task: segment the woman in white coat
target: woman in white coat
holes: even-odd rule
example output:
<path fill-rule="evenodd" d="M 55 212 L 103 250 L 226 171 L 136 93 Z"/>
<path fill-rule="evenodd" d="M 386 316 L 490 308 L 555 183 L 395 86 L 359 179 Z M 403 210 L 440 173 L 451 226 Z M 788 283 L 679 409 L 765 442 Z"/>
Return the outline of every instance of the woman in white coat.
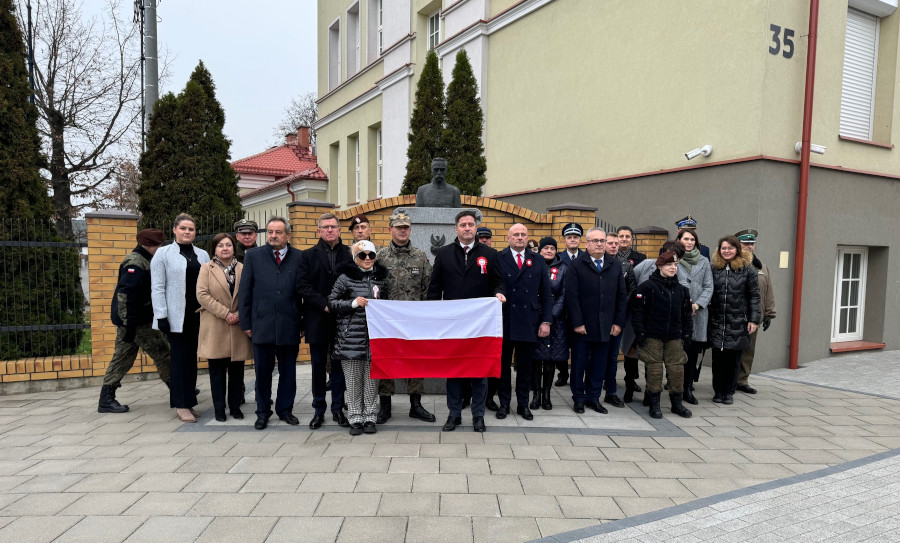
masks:
<path fill-rule="evenodd" d="M 690 345 L 685 349 L 688 358 L 684 372 L 684 387 L 683 398 L 685 402 L 695 405 L 699 403 L 693 394 L 693 382 L 698 372 L 697 363 L 700 354 L 707 349 L 707 343 L 708 305 L 714 290 L 712 273 L 709 260 L 700 254 L 700 243 L 696 233 L 693 229 L 680 229 L 675 238 L 684 245 L 685 253 L 683 257 L 678 263 L 680 270 L 679 281 L 690 290 L 693 310 L 693 334 Z"/>
<path fill-rule="evenodd" d="M 183 422 L 195 422 L 200 413 L 193 408 L 198 404 L 195 392 L 197 377 L 197 352 L 200 318 L 199 311 L 200 307 L 197 297 L 197 280 L 202 265 L 210 260 L 207 251 L 194 247 L 192 243 L 196 235 L 195 221 L 190 215 L 182 214 L 175 218 L 173 230 L 176 242 L 160 248 L 151 262 L 151 295 L 154 314 L 154 328 L 167 334 L 171 352 L 170 407 L 175 408 L 178 418 Z"/>

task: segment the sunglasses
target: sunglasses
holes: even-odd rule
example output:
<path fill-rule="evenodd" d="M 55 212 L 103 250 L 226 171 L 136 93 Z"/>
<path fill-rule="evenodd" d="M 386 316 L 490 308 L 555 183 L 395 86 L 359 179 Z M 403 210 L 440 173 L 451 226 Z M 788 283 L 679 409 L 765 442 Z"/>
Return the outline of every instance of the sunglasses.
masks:
<path fill-rule="evenodd" d="M 361 252 L 357 254 L 357 259 L 362 260 L 366 260 L 366 259 L 375 261 L 376 257 L 376 253 L 372 252 Z"/>

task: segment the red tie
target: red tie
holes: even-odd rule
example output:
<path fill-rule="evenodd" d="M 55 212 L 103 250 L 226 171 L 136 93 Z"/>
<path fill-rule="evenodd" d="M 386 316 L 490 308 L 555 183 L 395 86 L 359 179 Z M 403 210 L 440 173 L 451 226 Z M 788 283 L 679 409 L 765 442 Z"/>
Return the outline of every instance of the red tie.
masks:
<path fill-rule="evenodd" d="M 282 261 L 280 253 L 280 251 L 275 251 L 275 260 L 278 265 L 280 265 Z"/>
<path fill-rule="evenodd" d="M 523 268 L 522 267 L 522 260 L 521 253 L 517 253 L 517 264 L 519 269 Z"/>

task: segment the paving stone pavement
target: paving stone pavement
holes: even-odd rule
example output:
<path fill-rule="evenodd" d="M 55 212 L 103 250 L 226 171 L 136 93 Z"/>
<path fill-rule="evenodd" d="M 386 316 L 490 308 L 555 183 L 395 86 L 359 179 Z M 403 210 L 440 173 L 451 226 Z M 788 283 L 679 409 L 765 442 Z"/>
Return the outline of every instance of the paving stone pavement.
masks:
<path fill-rule="evenodd" d="M 797 513 L 780 515 L 783 530 L 794 530 L 792 521 L 805 527 L 799 532 L 750 532 L 761 540 L 786 539 L 785 534 L 867 534 L 876 539 L 895 523 L 897 487 L 878 484 L 871 472 L 896 481 L 900 399 L 887 383 L 900 381 L 900 352 L 820 361 L 790 373 L 780 370 L 752 378 L 759 395 L 739 394 L 731 407 L 712 403 L 708 369 L 704 371 L 696 392 L 701 401 L 690 420 L 666 414 L 661 422 L 649 418 L 639 402 L 606 414 L 574 415 L 562 389 L 554 389 L 554 410 L 536 411 L 534 421 L 487 419 L 488 433 L 472 433 L 468 416 L 455 432 L 438 431 L 447 413 L 442 396 L 424 397 L 426 407 L 437 414 L 438 423 L 426 424 L 406 416 L 406 395 L 394 397 L 394 417 L 375 434 L 352 437 L 328 419 L 324 428 L 311 432 L 305 425 L 310 415 L 309 367 L 298 368 L 297 428 L 276 421 L 264 432 L 253 431 L 252 404 L 246 405 L 244 421 L 213 422 L 206 376 L 200 377 L 202 418 L 198 424 L 181 424 L 167 406 L 167 391 L 159 381 L 127 381 L 117 395 L 132 406 L 125 415 L 96 414 L 97 388 L 0 397 L 0 541 L 294 541 L 300 536 L 312 541 L 526 541 L 553 536 L 557 542 L 603 536 L 600 530 L 638 530 L 627 537 L 642 541 L 659 540 L 658 522 L 667 522 L 666 533 L 728 540 L 761 523 L 770 501 L 783 498 Z M 736 519 L 731 523 L 712 523 L 713 513 L 674 525 L 670 519 L 707 510 Z M 833 379 L 835 367 L 848 377 Z M 252 391 L 252 372 L 247 373 L 248 389 Z"/>

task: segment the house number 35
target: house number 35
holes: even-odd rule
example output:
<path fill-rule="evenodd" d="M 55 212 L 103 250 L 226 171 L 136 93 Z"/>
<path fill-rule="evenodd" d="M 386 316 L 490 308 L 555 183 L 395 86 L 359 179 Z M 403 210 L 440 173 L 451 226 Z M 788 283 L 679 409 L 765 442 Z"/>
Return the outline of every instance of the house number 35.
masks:
<path fill-rule="evenodd" d="M 771 23 L 769 28 L 772 33 L 771 44 L 768 49 L 770 54 L 775 55 L 781 53 L 784 58 L 788 59 L 792 58 L 794 51 L 794 43 L 792 39 L 795 33 L 794 29 L 785 28 L 783 29 L 779 26 Z"/>

